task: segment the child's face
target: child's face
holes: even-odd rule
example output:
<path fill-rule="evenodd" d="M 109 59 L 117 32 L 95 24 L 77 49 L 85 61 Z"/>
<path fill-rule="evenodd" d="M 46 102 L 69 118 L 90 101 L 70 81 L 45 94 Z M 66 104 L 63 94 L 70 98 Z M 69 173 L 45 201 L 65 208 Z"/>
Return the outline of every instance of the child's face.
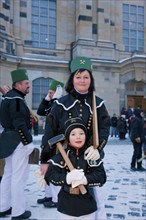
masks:
<path fill-rule="evenodd" d="M 85 143 L 86 137 L 84 130 L 80 128 L 76 128 L 72 130 L 69 136 L 69 144 L 74 147 L 78 149 L 83 147 Z"/>

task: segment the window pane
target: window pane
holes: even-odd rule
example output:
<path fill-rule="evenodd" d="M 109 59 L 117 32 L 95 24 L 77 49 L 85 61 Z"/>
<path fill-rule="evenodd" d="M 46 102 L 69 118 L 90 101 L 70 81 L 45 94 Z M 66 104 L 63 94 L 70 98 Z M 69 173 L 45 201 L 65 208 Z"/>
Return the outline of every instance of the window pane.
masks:
<path fill-rule="evenodd" d="M 136 6 L 132 5 L 130 7 L 130 13 L 136 13 Z"/>
<path fill-rule="evenodd" d="M 139 30 L 138 35 L 138 39 L 144 39 L 144 32 L 140 32 Z"/>
<path fill-rule="evenodd" d="M 35 24 L 32 24 L 32 31 L 37 32 L 39 31 L 39 25 Z"/>
<path fill-rule="evenodd" d="M 138 14 L 144 14 L 144 7 L 138 6 Z"/>
<path fill-rule="evenodd" d="M 46 34 L 42 34 L 41 33 L 40 38 L 41 41 L 45 41 L 47 39 L 47 35 Z"/>
<path fill-rule="evenodd" d="M 38 15 L 39 13 L 39 9 L 37 7 L 33 7 L 32 10 L 32 14 Z"/>
<path fill-rule="evenodd" d="M 33 40 L 37 40 L 38 42 L 39 38 L 39 34 L 35 33 L 32 33 L 32 38 Z"/>
<path fill-rule="evenodd" d="M 46 8 L 40 8 L 40 15 L 45 15 L 43 16 L 48 15 L 48 9 Z"/>
<path fill-rule="evenodd" d="M 127 4 L 123 4 L 123 11 L 125 12 L 129 12 L 129 5 Z"/>
<path fill-rule="evenodd" d="M 43 42 L 40 42 L 40 47 L 43 48 L 48 48 L 47 43 Z"/>
<path fill-rule="evenodd" d="M 43 7 L 48 7 L 48 0 L 41 0 L 40 2 L 40 6 Z"/>
<path fill-rule="evenodd" d="M 48 24 L 48 18 L 46 17 L 40 17 L 40 24 Z"/>
<path fill-rule="evenodd" d="M 124 29 L 128 29 L 129 27 L 129 22 L 125 21 L 123 23 L 123 27 Z"/>
<path fill-rule="evenodd" d="M 51 0 L 53 1 L 50 0 L 49 5 L 50 10 L 51 9 L 55 9 L 56 11 L 56 1 Z"/>
<path fill-rule="evenodd" d="M 54 18 L 55 16 L 56 18 L 56 11 L 55 10 L 51 10 L 50 9 L 49 16 Z"/>
<path fill-rule="evenodd" d="M 55 26 L 56 24 L 56 20 L 52 18 L 49 18 L 49 25 Z"/>
<path fill-rule="evenodd" d="M 50 35 L 50 41 L 49 42 L 51 43 L 55 43 L 56 39 L 55 36 Z"/>
<path fill-rule="evenodd" d="M 136 28 L 137 23 L 135 22 L 131 22 L 130 25 L 130 29 L 136 30 L 137 26 Z"/>
<path fill-rule="evenodd" d="M 32 22 L 37 23 L 39 23 L 39 17 L 37 16 L 32 16 Z"/>
<path fill-rule="evenodd" d="M 44 25 L 40 25 L 40 32 L 42 32 L 47 33 L 48 31 L 48 26 Z"/>
<path fill-rule="evenodd" d="M 39 6 L 39 0 L 32 0 L 32 6 Z"/>
<path fill-rule="evenodd" d="M 138 15 L 138 22 L 140 22 L 144 23 L 144 15 Z"/>
<path fill-rule="evenodd" d="M 37 42 L 33 41 L 32 44 L 33 47 L 39 47 L 39 42 Z"/>

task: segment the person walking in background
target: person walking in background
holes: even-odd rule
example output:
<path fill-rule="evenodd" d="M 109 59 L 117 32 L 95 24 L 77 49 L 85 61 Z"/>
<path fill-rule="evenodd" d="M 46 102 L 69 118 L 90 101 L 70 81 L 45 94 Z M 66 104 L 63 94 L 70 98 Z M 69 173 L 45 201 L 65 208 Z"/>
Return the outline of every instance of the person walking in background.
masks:
<path fill-rule="evenodd" d="M 146 111 L 143 116 L 144 123 L 143 124 L 143 140 L 142 149 L 144 157 L 146 158 Z"/>
<path fill-rule="evenodd" d="M 131 170 L 134 171 L 146 171 L 146 169 L 142 167 L 142 161 L 139 162 L 139 161 L 142 157 L 142 152 L 143 134 L 143 128 L 144 124 L 143 119 L 143 111 L 139 108 L 138 108 L 134 110 L 134 117 L 132 122 L 131 127 L 130 137 L 133 144 L 133 149 L 134 149 L 131 162 Z M 137 165 L 137 169 L 136 167 Z"/>
<path fill-rule="evenodd" d="M 116 138 L 118 134 L 117 129 L 117 125 L 118 119 L 115 113 L 114 113 L 112 117 L 111 118 L 111 137 L 115 136 Z"/>
<path fill-rule="evenodd" d="M 118 120 L 117 125 L 118 135 L 119 133 L 119 139 L 122 140 L 126 139 L 126 136 L 125 138 L 127 131 L 127 127 L 126 116 L 125 115 L 121 115 Z"/>
<path fill-rule="evenodd" d="M 65 133 L 65 129 L 64 124 L 67 120 L 72 118 L 79 117 L 83 120 L 84 123 L 87 128 L 87 143 L 89 147 L 86 151 L 87 157 L 86 159 L 90 160 L 95 160 L 99 159 L 99 152 L 101 157 L 103 157 L 104 153 L 103 149 L 107 142 L 109 136 L 110 124 L 110 118 L 106 108 L 102 99 L 96 96 L 96 106 L 98 119 L 97 124 L 98 124 L 98 128 L 99 144 L 98 149 L 94 149 L 92 145 L 93 145 L 93 133 L 92 120 L 93 116 L 92 107 L 92 96 L 95 89 L 94 84 L 94 79 L 92 73 L 92 64 L 90 59 L 85 57 L 76 57 L 71 61 L 70 66 L 70 71 L 71 73 L 68 80 L 66 87 L 66 91 L 68 94 L 59 99 L 55 101 L 48 117 L 48 122 L 46 126 L 44 135 L 42 139 L 41 168 L 42 176 L 47 172 L 48 166 L 47 162 L 52 156 L 56 154 L 56 149 L 50 147 L 48 143 L 49 139 L 59 134 Z M 98 206 L 98 213 L 99 219 L 106 219 L 106 216 L 104 204 L 104 197 L 102 191 L 100 187 L 94 187 L 94 193 Z"/>
<path fill-rule="evenodd" d="M 61 97 L 62 97 L 63 93 L 63 88 L 64 84 L 56 80 L 52 80 L 49 86 L 48 94 L 47 94 L 45 98 L 43 98 L 38 108 L 37 113 L 38 115 L 42 116 L 46 116 L 45 125 L 47 122 L 47 115 L 48 115 L 55 100 L 56 100 Z M 58 197 L 58 193 L 60 189 L 60 187 L 58 186 L 56 187 L 51 183 L 45 186 L 45 194 L 44 198 L 38 199 L 37 202 L 38 204 L 42 204 L 47 208 L 55 208 L 57 207 Z"/>
<path fill-rule="evenodd" d="M 67 143 L 67 147 L 66 152 L 74 168 L 71 172 L 69 169 L 61 154 L 59 153 L 49 160 L 49 165 L 48 170 L 45 176 L 46 182 L 51 182 L 56 186 L 60 185 L 61 189 L 58 195 L 58 202 L 57 209 L 59 214 L 58 218 L 63 220 L 66 219 L 95 219 L 95 213 L 98 207 L 92 191 L 90 186 L 102 186 L 106 181 L 106 174 L 101 159 L 99 158 L 93 161 L 85 159 L 85 152 L 87 148 L 86 143 L 86 139 L 87 129 L 83 122 L 81 118 L 71 118 L 65 122 L 65 136 Z M 82 194 L 78 186 L 82 184 L 84 185 L 87 191 L 85 194 Z"/>
<path fill-rule="evenodd" d="M 0 112 L 1 124 L 4 129 L 2 133 L 3 139 L 1 138 L 5 144 L 5 146 L 0 143 L 0 157 L 5 157 L 5 162 L 4 173 L 1 181 L 0 188 L 0 218 L 3 218 L 12 213 L 12 220 L 20 220 L 29 218 L 31 215 L 30 211 L 26 210 L 24 188 L 28 177 L 29 171 L 29 166 L 28 162 L 29 160 L 29 156 L 34 148 L 32 143 L 31 126 L 31 120 L 30 111 L 25 102 L 25 97 L 29 92 L 30 87 L 27 72 L 25 69 L 18 69 L 11 72 L 11 76 L 13 84 L 11 89 L 3 98 L 1 105 Z"/>

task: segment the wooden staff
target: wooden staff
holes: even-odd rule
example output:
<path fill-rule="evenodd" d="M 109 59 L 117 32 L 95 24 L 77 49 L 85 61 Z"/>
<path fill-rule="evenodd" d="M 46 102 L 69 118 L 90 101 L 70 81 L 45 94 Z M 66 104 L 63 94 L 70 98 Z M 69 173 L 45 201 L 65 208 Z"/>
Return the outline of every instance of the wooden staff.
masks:
<path fill-rule="evenodd" d="M 96 103 L 96 99 L 95 92 L 93 92 L 92 104 L 93 118 L 93 146 L 94 148 L 98 148 L 99 144 L 98 128 L 98 121 L 97 114 Z"/>

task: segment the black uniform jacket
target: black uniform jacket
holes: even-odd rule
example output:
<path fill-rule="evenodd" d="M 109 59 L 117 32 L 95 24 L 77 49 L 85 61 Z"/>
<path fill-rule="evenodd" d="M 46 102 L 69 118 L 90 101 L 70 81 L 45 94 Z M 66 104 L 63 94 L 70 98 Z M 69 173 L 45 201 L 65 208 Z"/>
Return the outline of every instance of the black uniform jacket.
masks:
<path fill-rule="evenodd" d="M 46 163 L 48 159 L 50 159 L 56 152 L 54 147 L 52 150 L 48 144 L 48 140 L 51 138 L 60 134 L 64 134 L 65 128 L 64 123 L 69 119 L 73 117 L 80 117 L 83 121 L 87 128 L 88 134 L 87 132 L 88 146 L 92 145 L 92 136 L 93 132 L 92 123 L 92 118 L 93 114 L 92 109 L 92 94 L 89 93 L 85 95 L 82 95 L 78 93 L 74 90 L 72 93 L 65 96 L 55 101 L 48 116 L 47 123 L 44 135 L 42 139 L 42 144 L 41 161 L 42 163 Z M 98 124 L 99 142 L 100 143 L 99 150 L 101 151 L 105 145 L 107 141 L 109 134 L 110 122 L 110 118 L 107 111 L 103 100 L 98 97 L 96 97 L 96 104 L 98 120 Z"/>
<path fill-rule="evenodd" d="M 103 166 L 103 162 L 100 159 L 96 161 L 88 161 L 84 159 L 84 152 L 86 148 L 84 147 L 80 149 L 79 148 L 78 155 L 76 155 L 76 151 L 75 148 L 71 147 L 67 149 L 66 150 L 67 154 L 73 165 L 75 169 L 83 169 L 88 182 L 86 187 L 87 191 L 87 193 L 83 195 L 84 194 L 74 195 L 69 193 L 69 188 L 72 185 L 68 185 L 66 181 L 66 176 L 69 171 L 69 169 L 65 162 L 60 153 L 59 153 L 49 160 L 49 167 L 45 177 L 45 179 L 47 183 L 51 182 L 53 184 L 57 186 L 62 186 L 60 191 L 58 195 L 58 211 L 68 215 L 75 216 L 80 216 L 92 213 L 96 211 L 97 207 L 96 202 L 94 198 L 93 193 L 90 191 L 92 187 L 89 186 L 102 186 L 106 181 L 106 174 Z"/>
<path fill-rule="evenodd" d="M 140 137 L 140 138 L 143 143 L 144 139 L 143 132 L 144 122 L 141 116 L 136 116 L 135 118 L 134 116 L 131 126 L 130 137 L 132 142 L 135 142 L 135 139 L 139 137 Z"/>
<path fill-rule="evenodd" d="M 4 132 L 14 130 L 18 132 L 20 139 L 21 142 L 25 145 L 26 145 L 32 142 L 32 136 L 30 132 L 31 126 L 31 117 L 29 109 L 26 104 L 25 101 L 25 94 L 15 89 L 12 89 L 4 96 L 2 101 L 1 103 L 0 114 L 0 118 L 1 124 L 4 129 Z"/>
<path fill-rule="evenodd" d="M 37 113 L 38 115 L 43 116 L 47 116 L 49 113 L 53 104 L 53 102 L 57 99 L 53 99 L 49 101 L 45 100 L 45 98 L 43 99 L 42 100 L 38 108 Z"/>

